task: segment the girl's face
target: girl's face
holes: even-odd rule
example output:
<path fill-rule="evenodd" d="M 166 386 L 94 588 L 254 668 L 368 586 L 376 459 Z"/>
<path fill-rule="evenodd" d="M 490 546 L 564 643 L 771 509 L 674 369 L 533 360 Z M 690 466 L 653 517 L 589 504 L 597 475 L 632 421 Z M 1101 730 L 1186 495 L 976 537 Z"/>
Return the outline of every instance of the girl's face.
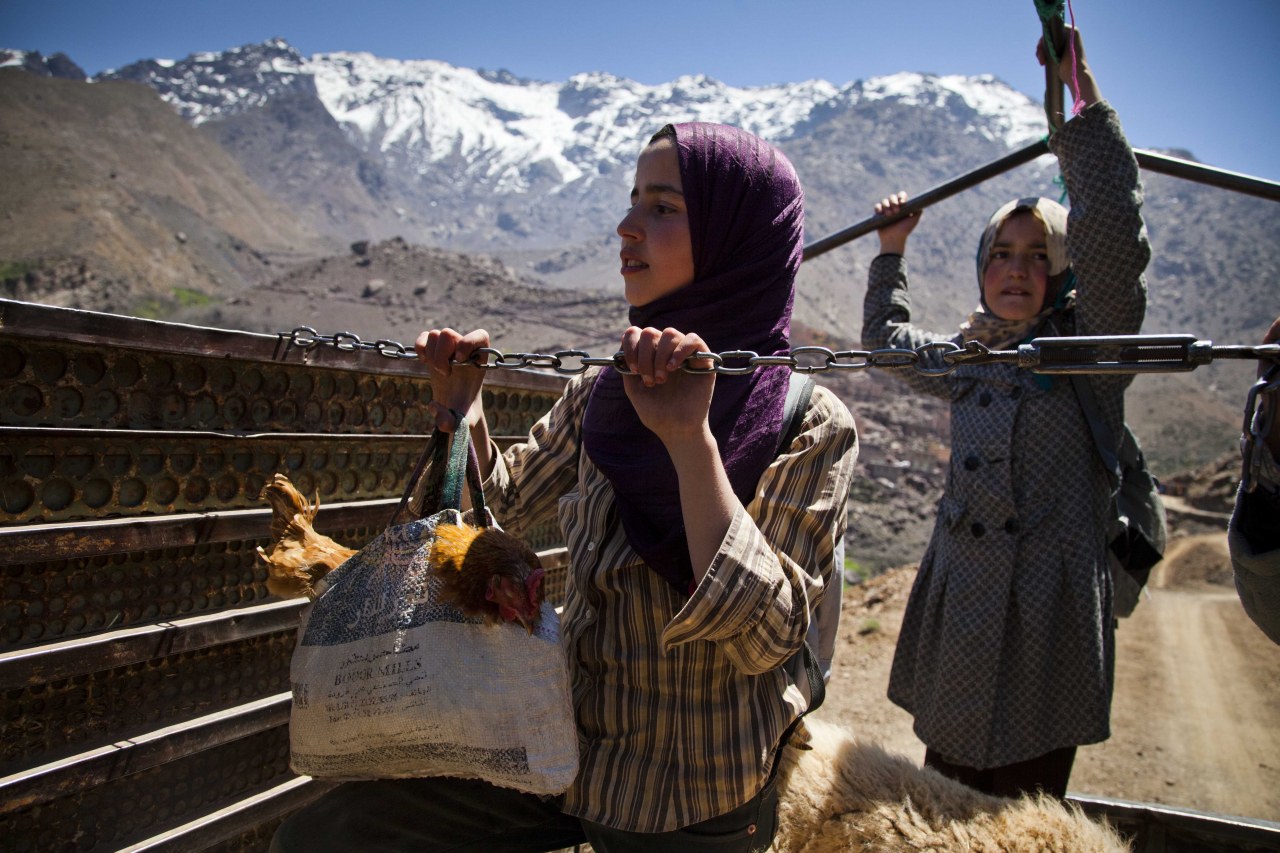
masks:
<path fill-rule="evenodd" d="M 688 216 L 683 192 L 675 141 L 664 137 L 645 148 L 637 163 L 635 183 L 631 192 L 631 207 L 617 227 L 617 232 L 622 239 L 620 257 L 626 300 L 634 307 L 640 307 L 690 284 L 694 279 L 694 265 Z"/>
<path fill-rule="evenodd" d="M 1039 313 L 1044 306 L 1048 278 L 1049 262 L 1044 227 L 1030 211 L 1022 211 L 1009 216 L 1000 226 L 992 245 L 983 278 L 983 293 L 985 304 L 992 313 L 1004 320 L 1027 320 Z"/>

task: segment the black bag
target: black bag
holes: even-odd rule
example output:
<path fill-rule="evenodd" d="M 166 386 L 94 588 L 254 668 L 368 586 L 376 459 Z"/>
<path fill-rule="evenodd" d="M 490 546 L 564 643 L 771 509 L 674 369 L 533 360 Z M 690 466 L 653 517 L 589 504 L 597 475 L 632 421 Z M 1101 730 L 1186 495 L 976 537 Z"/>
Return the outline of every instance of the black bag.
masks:
<path fill-rule="evenodd" d="M 1136 437 L 1126 423 L 1118 445 L 1101 417 L 1090 386 L 1083 377 L 1072 375 L 1072 384 L 1091 431 L 1097 451 L 1112 480 L 1114 521 L 1109 544 L 1114 590 L 1114 611 L 1116 616 L 1127 617 L 1133 612 L 1152 569 L 1162 559 L 1167 543 L 1167 522 L 1165 510 L 1158 491 L 1158 483 L 1150 473 Z"/>

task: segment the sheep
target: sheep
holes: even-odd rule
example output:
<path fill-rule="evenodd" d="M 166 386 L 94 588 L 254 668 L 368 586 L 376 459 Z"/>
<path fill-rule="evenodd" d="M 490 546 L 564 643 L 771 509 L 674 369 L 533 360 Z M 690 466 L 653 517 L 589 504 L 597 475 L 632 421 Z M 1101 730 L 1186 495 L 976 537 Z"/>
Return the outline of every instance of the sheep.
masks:
<path fill-rule="evenodd" d="M 972 851 L 976 853 L 1048 853 L 1052 851 L 1117 852 L 1131 849 L 1110 826 L 1090 820 L 1077 809 L 1048 796 L 1006 799 L 983 794 L 873 744 L 858 741 L 848 729 L 814 719 L 806 719 L 810 749 L 784 747 L 779 770 L 778 826 L 772 849 L 776 853 L 826 853 L 832 851 Z"/>

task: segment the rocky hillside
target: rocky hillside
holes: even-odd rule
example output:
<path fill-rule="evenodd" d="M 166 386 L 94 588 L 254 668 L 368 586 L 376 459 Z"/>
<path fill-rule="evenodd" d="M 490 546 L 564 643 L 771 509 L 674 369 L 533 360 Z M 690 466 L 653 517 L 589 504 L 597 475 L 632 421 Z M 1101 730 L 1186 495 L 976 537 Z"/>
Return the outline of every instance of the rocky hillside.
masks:
<path fill-rule="evenodd" d="M 0 160 L 5 178 L 0 183 L 0 271 L 4 296 L 104 310 L 155 315 L 185 303 L 212 303 L 272 278 L 285 263 L 324 251 L 331 244 L 297 223 L 286 203 L 275 199 L 253 182 L 221 147 L 183 121 L 147 88 L 124 82 L 90 83 L 0 68 Z"/>
<path fill-rule="evenodd" d="M 502 345 L 504 349 L 549 352 L 588 345 L 597 356 L 611 354 L 617 347 L 614 330 L 625 327 L 626 307 L 615 293 L 558 290 L 521 283 L 508 267 L 491 258 L 420 247 L 396 237 L 379 243 L 355 242 L 347 254 L 328 256 L 301 263 L 268 283 L 236 295 L 200 319 L 213 325 L 269 333 L 288 332 L 304 324 L 326 334 L 342 330 L 351 331 L 366 340 L 390 339 L 410 347 L 419 332 L 433 327 L 486 328 L 498 344 L 520 341 L 519 347 Z"/>

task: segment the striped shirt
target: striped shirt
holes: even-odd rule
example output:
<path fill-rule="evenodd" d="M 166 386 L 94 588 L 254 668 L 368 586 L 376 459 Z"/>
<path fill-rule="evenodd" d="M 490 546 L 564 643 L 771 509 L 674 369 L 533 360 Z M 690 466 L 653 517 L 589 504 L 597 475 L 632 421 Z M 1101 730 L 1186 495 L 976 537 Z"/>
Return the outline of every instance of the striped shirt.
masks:
<path fill-rule="evenodd" d="M 798 437 L 763 473 L 749 507 L 738 509 L 709 570 L 690 598 L 679 594 L 644 564 L 628 543 L 616 513 L 611 484 L 582 451 L 581 425 L 596 371 L 571 380 L 562 398 L 532 429 L 526 441 L 505 451 L 485 485 L 486 498 L 503 528 L 515 534 L 556 512 L 571 559 L 561 627 L 572 678 L 581 754 L 580 772 L 565 796 L 566 813 L 627 832 L 666 832 L 710 819 L 742 805 L 764 787 L 784 729 L 803 709 L 807 699 L 782 666 L 802 647 L 811 611 L 834 578 L 833 549 L 844 533 L 846 500 L 858 446 L 852 415 L 830 391 L 816 386 Z"/>

